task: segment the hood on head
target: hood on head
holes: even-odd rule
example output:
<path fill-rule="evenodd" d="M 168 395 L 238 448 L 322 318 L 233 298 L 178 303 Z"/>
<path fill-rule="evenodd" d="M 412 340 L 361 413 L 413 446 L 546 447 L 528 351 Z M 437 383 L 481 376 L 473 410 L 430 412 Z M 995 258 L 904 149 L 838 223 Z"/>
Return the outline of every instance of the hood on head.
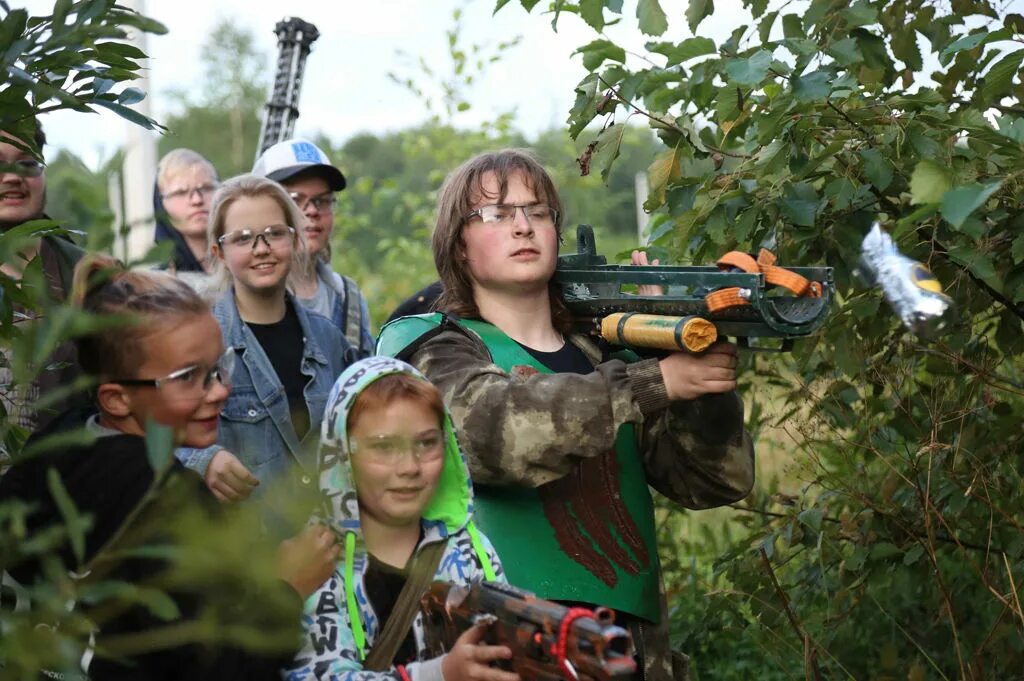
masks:
<path fill-rule="evenodd" d="M 188 245 L 184 237 L 171 223 L 162 199 L 159 188 L 154 182 L 153 199 L 153 212 L 155 224 L 154 243 L 158 244 L 168 240 L 174 244 L 174 249 L 170 261 L 176 272 L 204 272 L 205 270 Z"/>
<path fill-rule="evenodd" d="M 352 364 L 338 377 L 329 395 L 321 428 L 320 448 L 317 456 L 321 492 L 324 498 L 326 521 L 340 537 L 350 532 L 360 533 L 359 511 L 351 464 L 347 428 L 348 416 L 359 394 L 375 381 L 389 374 L 407 374 L 425 382 L 427 378 L 409 364 L 389 357 L 375 356 Z M 426 538 L 444 538 L 464 528 L 472 517 L 472 485 L 467 465 L 458 443 L 449 412 L 445 406 L 443 424 L 445 443 L 444 465 L 433 497 L 422 512 Z"/>

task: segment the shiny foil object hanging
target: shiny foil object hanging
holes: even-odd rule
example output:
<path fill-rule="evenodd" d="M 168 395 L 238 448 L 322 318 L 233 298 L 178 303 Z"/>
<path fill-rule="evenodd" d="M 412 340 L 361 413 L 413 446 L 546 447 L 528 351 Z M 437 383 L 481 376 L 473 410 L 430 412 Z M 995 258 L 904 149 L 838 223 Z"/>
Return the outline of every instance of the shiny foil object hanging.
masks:
<path fill-rule="evenodd" d="M 876 222 L 862 242 L 859 274 L 870 284 L 880 287 L 885 297 L 906 328 L 920 338 L 931 338 L 942 332 L 949 324 L 953 310 L 953 300 L 943 292 L 941 284 L 924 264 L 911 259 L 900 253 L 890 236 Z"/>

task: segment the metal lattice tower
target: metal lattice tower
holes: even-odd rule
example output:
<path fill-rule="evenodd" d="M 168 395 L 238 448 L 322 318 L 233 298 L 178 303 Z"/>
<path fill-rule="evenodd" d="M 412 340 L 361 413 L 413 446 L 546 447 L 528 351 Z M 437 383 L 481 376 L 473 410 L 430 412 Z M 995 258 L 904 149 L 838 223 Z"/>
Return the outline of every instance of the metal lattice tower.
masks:
<path fill-rule="evenodd" d="M 275 30 L 278 40 L 279 51 L 275 77 L 270 96 L 265 108 L 257 151 L 257 158 L 269 147 L 292 136 L 295 122 L 299 115 L 298 103 L 306 60 L 312 45 L 319 37 L 319 31 L 314 25 L 299 18 L 287 18 L 277 23 Z"/>

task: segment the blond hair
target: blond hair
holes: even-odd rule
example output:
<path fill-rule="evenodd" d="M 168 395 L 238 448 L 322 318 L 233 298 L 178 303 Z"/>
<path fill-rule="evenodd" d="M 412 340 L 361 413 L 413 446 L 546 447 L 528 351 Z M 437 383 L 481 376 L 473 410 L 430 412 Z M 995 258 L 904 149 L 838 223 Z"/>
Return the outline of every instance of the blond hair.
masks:
<path fill-rule="evenodd" d="M 231 275 L 221 259 L 216 257 L 211 250 L 225 232 L 226 215 L 231 206 L 241 198 L 267 197 L 274 201 L 281 208 L 288 226 L 293 228 L 295 237 L 288 278 L 289 282 L 307 268 L 309 257 L 306 247 L 303 231 L 306 219 L 281 185 L 275 181 L 249 174 L 244 174 L 226 181 L 217 191 L 213 198 L 209 219 L 207 235 L 210 250 L 208 256 L 213 266 L 211 274 L 212 286 L 211 292 L 223 291 L 231 284 Z"/>
<path fill-rule="evenodd" d="M 465 259 L 463 233 L 467 215 L 473 210 L 474 204 L 484 198 L 500 203 L 507 196 L 509 179 L 516 175 L 520 176 L 539 201 L 547 204 L 557 211 L 556 232 L 561 242 L 562 203 L 553 182 L 547 172 L 532 153 L 524 149 L 506 149 L 499 151 L 480 154 L 461 165 L 447 177 L 439 193 L 436 223 L 432 238 L 432 252 L 443 290 L 435 306 L 439 310 L 468 318 L 479 318 L 479 310 L 475 301 L 468 264 Z M 553 284 L 549 284 L 552 321 L 558 331 L 567 332 L 571 328 L 572 320 L 559 291 Z M 483 184 L 491 173 L 499 187 L 497 195 L 491 195 Z"/>
<path fill-rule="evenodd" d="M 129 325 L 113 324 L 75 339 L 79 362 L 87 374 L 103 380 L 131 378 L 146 359 L 142 343 L 144 337 L 151 334 L 158 322 L 177 319 L 183 316 L 210 314 L 210 307 L 195 290 L 169 273 L 152 270 L 127 270 L 121 262 L 109 256 L 89 253 L 74 269 L 71 299 L 75 305 L 88 312 L 98 315 L 121 317 Z"/>
<path fill-rule="evenodd" d="M 218 181 L 218 175 L 212 163 L 199 153 L 187 148 L 177 148 L 164 155 L 158 163 L 156 177 L 157 186 L 162 194 L 166 189 L 171 176 L 194 167 L 201 167 L 209 171 L 214 181 Z"/>

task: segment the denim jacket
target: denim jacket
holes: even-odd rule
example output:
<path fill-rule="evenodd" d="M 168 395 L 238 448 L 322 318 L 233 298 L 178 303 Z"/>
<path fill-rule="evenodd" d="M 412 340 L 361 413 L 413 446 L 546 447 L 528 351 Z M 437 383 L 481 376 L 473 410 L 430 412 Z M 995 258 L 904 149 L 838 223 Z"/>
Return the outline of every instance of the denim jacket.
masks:
<path fill-rule="evenodd" d="M 182 448 L 175 453 L 184 465 L 204 475 L 211 459 L 224 448 L 237 456 L 262 484 L 254 490 L 254 496 L 265 490 L 269 483 L 280 481 L 290 473 L 305 486 L 315 489 L 316 451 L 326 400 L 336 378 L 353 359 L 355 353 L 338 328 L 321 315 L 308 311 L 288 294 L 302 328 L 304 345 L 301 372 L 309 378 L 304 393 L 311 426 L 301 442 L 292 425 L 286 391 L 251 329 L 240 318 L 232 288 L 224 292 L 213 307 L 213 313 L 222 331 L 225 346 L 233 347 L 237 355 L 232 377 L 231 392 L 222 410 L 218 443 L 206 449 Z"/>

